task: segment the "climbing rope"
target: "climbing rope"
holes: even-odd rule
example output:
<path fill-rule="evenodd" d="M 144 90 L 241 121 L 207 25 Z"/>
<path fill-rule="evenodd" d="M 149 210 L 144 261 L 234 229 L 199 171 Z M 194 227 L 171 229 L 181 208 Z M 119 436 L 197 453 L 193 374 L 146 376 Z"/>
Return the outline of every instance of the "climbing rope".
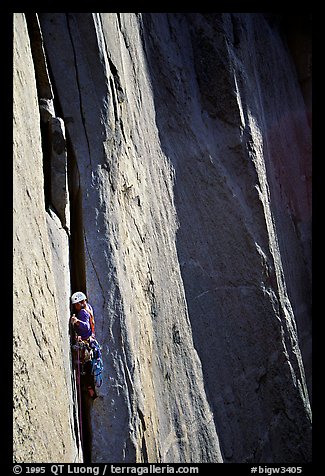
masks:
<path fill-rule="evenodd" d="M 82 417 L 81 398 L 81 388 L 80 369 L 80 362 L 79 347 L 78 345 L 77 352 L 77 381 L 78 391 L 77 389 L 78 395 L 79 417 L 79 418 L 80 438 L 82 447 L 83 447 L 83 443 L 82 424 Z"/>

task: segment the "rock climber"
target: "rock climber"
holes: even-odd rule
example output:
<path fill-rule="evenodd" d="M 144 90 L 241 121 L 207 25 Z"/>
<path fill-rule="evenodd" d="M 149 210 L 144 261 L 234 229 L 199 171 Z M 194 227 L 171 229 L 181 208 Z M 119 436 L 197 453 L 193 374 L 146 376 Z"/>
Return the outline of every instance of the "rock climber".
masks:
<path fill-rule="evenodd" d="M 93 308 L 88 302 L 86 295 L 80 291 L 76 291 L 71 297 L 71 301 L 74 311 L 73 315 L 71 317 L 71 322 L 74 327 L 77 342 L 83 342 L 89 345 L 93 352 L 93 359 L 85 363 L 85 382 L 89 395 L 93 399 L 97 397 L 95 389 L 95 383 L 98 388 L 102 382 L 101 372 L 102 374 L 102 360 L 100 346 L 95 337 L 95 325 Z"/>
<path fill-rule="evenodd" d="M 91 340 L 95 338 L 95 331 L 93 310 L 91 306 L 87 301 L 86 295 L 82 292 L 79 291 L 74 293 L 71 297 L 71 302 L 74 308 L 75 312 L 71 317 L 71 321 L 75 329 L 78 336 L 78 340 L 85 340 L 89 339 Z"/>

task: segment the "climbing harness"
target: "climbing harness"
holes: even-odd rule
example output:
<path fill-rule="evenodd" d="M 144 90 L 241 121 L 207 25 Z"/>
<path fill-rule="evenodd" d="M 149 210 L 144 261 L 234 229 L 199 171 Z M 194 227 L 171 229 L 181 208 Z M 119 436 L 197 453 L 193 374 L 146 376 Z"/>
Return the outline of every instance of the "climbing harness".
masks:
<path fill-rule="evenodd" d="M 81 366 L 81 375 L 85 375 L 84 364 L 93 359 L 93 352 L 88 341 L 87 340 L 85 341 L 77 341 L 72 347 L 74 358 L 74 360 L 76 364 Z"/>

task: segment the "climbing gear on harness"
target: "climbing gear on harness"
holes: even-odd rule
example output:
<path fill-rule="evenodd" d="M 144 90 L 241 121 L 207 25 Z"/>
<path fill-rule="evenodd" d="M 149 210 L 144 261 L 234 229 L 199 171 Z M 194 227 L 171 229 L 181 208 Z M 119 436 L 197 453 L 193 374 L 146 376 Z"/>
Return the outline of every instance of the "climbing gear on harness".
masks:
<path fill-rule="evenodd" d="M 87 299 L 86 295 L 82 292 L 78 292 L 80 291 L 76 292 L 71 296 L 71 300 L 72 304 L 75 304 L 79 302 Z"/>
<path fill-rule="evenodd" d="M 92 369 L 91 371 L 93 375 L 94 379 L 95 386 L 98 388 L 102 385 L 103 381 L 102 377 L 103 365 L 102 357 L 101 352 L 101 348 L 97 340 L 93 339 L 90 345 L 91 345 L 93 351 L 92 364 Z"/>
<path fill-rule="evenodd" d="M 72 346 L 74 361 L 77 366 L 80 366 L 81 370 L 80 374 L 85 376 L 84 365 L 85 363 L 93 359 L 93 352 L 88 342 L 84 341 L 80 340 L 82 341 L 78 341 Z"/>
<path fill-rule="evenodd" d="M 103 381 L 102 376 L 103 368 L 103 364 L 101 352 L 101 348 L 97 340 L 93 338 L 89 338 L 86 340 L 77 341 L 72 347 L 74 358 L 75 363 L 81 368 L 80 375 L 84 375 L 86 374 L 84 366 L 89 360 L 91 363 L 91 373 L 94 379 L 94 383 L 97 388 L 101 386 Z"/>

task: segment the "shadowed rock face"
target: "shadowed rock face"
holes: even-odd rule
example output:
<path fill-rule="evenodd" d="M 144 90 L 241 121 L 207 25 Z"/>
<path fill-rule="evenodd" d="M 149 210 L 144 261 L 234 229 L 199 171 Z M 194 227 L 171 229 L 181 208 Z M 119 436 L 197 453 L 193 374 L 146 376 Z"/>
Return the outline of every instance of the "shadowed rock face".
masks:
<path fill-rule="evenodd" d="M 299 81 L 302 74 L 297 48 L 292 58 L 289 38 L 300 44 L 291 28 L 287 37 L 286 23 L 281 16 L 246 13 L 176 14 L 158 13 L 44 13 L 28 19 L 30 48 L 24 14 L 15 14 L 14 152 L 15 190 L 14 215 L 15 233 L 15 369 L 15 437 L 17 461 L 70 461 L 80 457 L 78 411 L 69 359 L 69 294 L 77 289 L 84 290 L 95 310 L 97 338 L 103 346 L 104 382 L 88 409 L 90 427 L 84 436 L 84 457 L 94 462 L 274 462 L 303 463 L 311 460 L 311 418 L 307 386 L 311 383 L 310 284 L 311 199 L 310 128 Z M 39 374 L 35 384 L 48 396 L 50 383 L 39 370 L 44 364 L 38 357 L 43 350 L 55 354 L 47 374 L 63 392 L 51 407 L 43 429 L 49 438 L 51 420 L 70 430 L 53 438 L 53 449 L 41 448 L 34 429 L 40 417 L 36 409 L 22 431 L 23 381 L 18 378 L 23 366 L 27 381 Z M 24 331 L 25 346 L 19 346 L 20 328 L 33 329 L 39 321 L 56 337 L 56 342 Z M 28 242 L 35 236 L 35 264 L 27 270 Z M 27 123 L 24 105 L 27 87 L 33 90 Z M 26 278 L 29 283 L 30 299 L 22 298 Z M 37 403 L 36 395 L 26 395 L 32 409 Z M 42 311 L 44 293 L 49 293 L 46 310 Z M 27 319 L 18 313 L 24 300 Z M 43 123 L 41 136 L 37 99 Z M 28 338 L 33 350 L 27 353 Z M 42 91 L 54 92 L 42 98 Z M 30 230 L 22 237 L 21 228 Z"/>

